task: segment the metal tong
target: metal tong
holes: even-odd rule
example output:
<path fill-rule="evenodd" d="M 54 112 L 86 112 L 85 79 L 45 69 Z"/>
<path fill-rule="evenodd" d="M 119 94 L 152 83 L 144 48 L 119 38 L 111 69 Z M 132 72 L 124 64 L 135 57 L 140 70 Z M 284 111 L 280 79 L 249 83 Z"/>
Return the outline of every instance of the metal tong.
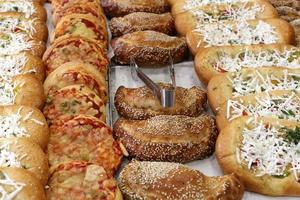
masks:
<path fill-rule="evenodd" d="M 154 82 L 143 72 L 135 61 L 134 58 L 131 58 L 131 64 L 135 69 L 137 75 L 153 93 L 158 99 L 160 102 L 160 103 L 164 108 L 169 107 L 173 107 L 175 103 L 175 93 L 176 85 L 175 76 L 175 72 L 172 58 L 170 56 L 170 64 L 168 65 L 168 69 L 171 81 L 172 81 L 172 86 L 169 88 L 162 88 L 157 84 Z"/>

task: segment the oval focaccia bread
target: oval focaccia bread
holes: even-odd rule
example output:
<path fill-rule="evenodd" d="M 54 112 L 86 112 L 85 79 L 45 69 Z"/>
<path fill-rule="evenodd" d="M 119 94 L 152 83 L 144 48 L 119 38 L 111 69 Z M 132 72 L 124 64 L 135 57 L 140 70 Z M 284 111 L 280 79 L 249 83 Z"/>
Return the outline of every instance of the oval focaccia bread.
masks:
<path fill-rule="evenodd" d="M 96 41 L 85 38 L 77 37 L 60 37 L 48 48 L 43 57 L 44 63 L 45 61 L 47 74 L 48 74 L 63 64 L 67 62 L 74 61 L 79 61 L 91 64 L 97 67 L 97 69 L 104 73 L 106 73 L 108 66 L 108 61 L 106 56 L 106 52 L 102 48 Z"/>
<path fill-rule="evenodd" d="M 256 192 L 262 194 L 274 196 L 300 196 L 299 171 L 299 154 L 297 146 L 299 142 L 300 126 L 300 122 L 289 120 L 281 120 L 270 118 L 261 118 L 257 119 L 246 117 L 239 118 L 231 122 L 218 136 L 216 148 L 216 157 L 221 167 L 225 173 L 236 173 L 244 183 L 247 190 Z"/>
<path fill-rule="evenodd" d="M 100 6 L 99 2 L 97 0 L 96 2 L 90 1 L 84 2 L 86 1 L 75 2 L 77 1 L 72 2 L 71 0 L 71 2 L 61 7 L 56 8 L 53 12 L 52 19 L 54 26 L 59 22 L 62 17 L 67 15 L 74 14 L 89 14 L 99 19 L 104 15 L 104 12 Z"/>
<path fill-rule="evenodd" d="M 51 4 L 53 8 L 53 11 L 59 10 L 63 8 L 67 7 L 80 3 L 84 4 L 91 3 L 100 5 L 101 0 L 63 0 L 65 1 L 59 0 L 51 0 Z"/>
<path fill-rule="evenodd" d="M 190 31 L 197 29 L 201 29 L 209 23 L 214 23 L 230 21 L 241 20 L 250 20 L 261 19 L 276 18 L 278 17 L 276 9 L 268 2 L 259 3 L 248 1 L 250 2 L 245 2 L 233 4 L 223 4 L 217 5 L 211 4 L 194 8 L 183 13 L 176 15 L 172 14 L 175 16 L 175 26 L 177 31 L 180 35 L 184 36 Z"/>
<path fill-rule="evenodd" d="M 0 65 L 1 73 L 0 71 L 1 76 L 7 76 L 11 77 L 22 74 L 31 74 L 37 77 L 40 81 L 44 81 L 45 77 L 45 67 L 43 61 L 37 56 L 31 54 L 27 52 L 22 53 L 9 55 L 0 55 Z"/>
<path fill-rule="evenodd" d="M 168 3 L 166 0 L 154 0 L 150 1 L 138 0 L 101 0 L 101 5 L 103 8 L 106 14 L 110 17 L 119 17 L 124 16 L 131 13 L 138 12 L 146 12 L 159 14 L 167 12 L 170 10 Z"/>
<path fill-rule="evenodd" d="M 242 183 L 235 174 L 216 177 L 208 177 L 199 171 L 189 168 L 185 165 L 167 162 L 145 162 L 134 161 L 125 166 L 125 167 L 120 174 L 120 188 L 125 198 L 130 200 L 153 199 L 161 200 L 166 199 L 178 199 L 183 200 L 200 199 L 207 200 L 212 199 L 241 200 L 244 192 L 244 187 Z"/>
<path fill-rule="evenodd" d="M 118 141 L 123 144 L 129 154 L 129 156 L 139 160 L 154 161 L 163 161 L 184 163 L 192 161 L 206 158 L 211 155 L 214 151 L 215 142 L 217 137 L 217 133 L 214 119 L 206 115 L 202 115 L 198 117 L 160 115 L 144 120 L 128 120 L 121 118 L 114 124 L 114 134 Z"/>
<path fill-rule="evenodd" d="M 18 75 L 11 78 L 5 79 L 2 78 L 0 81 L 0 104 L 1 106 L 10 105 L 21 105 L 30 106 L 38 108 L 42 108 L 45 99 L 44 96 L 43 88 L 42 83 L 33 75 L 29 74 L 25 74 L 23 75 Z"/>
<path fill-rule="evenodd" d="M 27 18 L 21 13 L 14 12 L 11 12 L 7 13 L 0 13 L 0 25 L 1 23 L 0 31 L 6 31 L 16 33 L 23 33 L 29 35 L 30 38 L 37 41 L 47 41 L 48 35 L 48 30 L 46 25 L 45 22 L 40 20 L 41 19 L 31 17 Z"/>
<path fill-rule="evenodd" d="M 148 31 L 139 31 L 131 33 L 126 34 L 118 38 L 113 39 L 111 42 L 112 48 L 114 52 L 114 60 L 119 64 L 131 64 L 131 58 L 134 58 L 136 62 L 145 65 L 157 66 L 158 65 L 165 65 L 170 63 L 170 57 L 173 59 L 174 63 L 180 62 L 184 59 L 187 54 L 187 46 L 185 38 L 173 37 L 159 32 L 147 30 Z"/>
<path fill-rule="evenodd" d="M 121 116 L 127 119 L 146 119 L 154 116 L 161 115 L 184 115 L 194 117 L 199 116 L 204 109 L 207 100 L 206 96 L 206 92 L 202 89 L 198 87 L 187 88 L 177 87 L 175 91 L 175 105 L 170 108 L 163 108 L 160 103 L 158 99 L 154 96 L 150 89 L 145 86 L 137 88 L 125 88 L 124 86 L 120 86 L 116 92 L 115 97 L 115 106 L 120 116 Z M 169 88 L 172 86 L 169 84 L 159 83 L 160 87 L 165 88 Z"/>
<path fill-rule="evenodd" d="M 45 118 L 41 111 L 36 108 L 27 106 L 19 106 L 16 105 L 12 106 L 0 106 L 0 138 L 25 138 L 39 145 L 44 150 L 47 146 L 49 138 L 49 131 L 47 123 Z"/>
<path fill-rule="evenodd" d="M 46 155 L 40 147 L 40 146 L 26 139 L 22 138 L 0 138 L 0 167 L 12 167 L 21 168 L 25 169 L 30 172 L 44 185 L 46 185 L 48 178 L 49 169 L 48 164 L 48 159 Z"/>
<path fill-rule="evenodd" d="M 244 69 L 239 72 L 232 73 L 228 73 L 224 75 L 219 75 L 212 78 L 207 87 L 208 93 L 208 101 L 213 111 L 216 112 L 222 104 L 223 104 L 229 99 L 252 94 L 269 91 L 278 90 L 294 90 L 299 91 L 300 87 L 299 77 L 300 75 L 299 69 L 291 70 L 293 69 L 280 69 L 269 67 L 271 68 L 251 69 Z"/>
<path fill-rule="evenodd" d="M 229 100 L 221 106 L 217 113 L 216 119 L 219 130 L 221 130 L 225 127 L 230 124 L 231 121 L 239 117 L 247 116 L 264 117 L 271 117 L 279 119 L 295 120 L 300 121 L 300 94 L 290 90 L 275 90 L 275 91 L 259 93 L 235 98 Z M 300 79 L 300 73 L 299 76 Z"/>
<path fill-rule="evenodd" d="M 239 71 L 244 68 L 251 68 L 258 69 L 262 67 L 277 67 L 282 68 L 282 67 L 294 69 L 300 68 L 300 49 L 294 47 L 290 45 L 282 44 L 273 44 L 269 45 L 255 45 L 235 46 L 217 47 L 213 47 L 207 48 L 202 51 L 197 53 L 195 59 L 195 70 L 200 80 L 206 84 L 208 83 L 211 78 L 217 75 L 226 73 L 227 72 L 235 72 Z"/>
<path fill-rule="evenodd" d="M 21 13 L 27 18 L 31 17 L 40 19 L 42 21 L 46 22 L 47 18 L 47 14 L 45 9 L 39 2 L 33 1 L 25 1 L 11 0 L 7 1 L 5 0 L 1 0 L 0 3 L 0 11 L 1 13 L 10 12 L 16 12 Z"/>
<path fill-rule="evenodd" d="M 249 45 L 258 44 L 295 44 L 295 33 L 293 27 L 287 22 L 278 18 L 274 19 L 254 20 L 245 21 L 241 21 L 221 23 L 214 23 L 206 25 L 202 28 L 193 30 L 187 33 L 187 43 L 192 54 L 196 55 L 197 52 L 202 52 L 206 47 L 231 46 Z"/>
<path fill-rule="evenodd" d="M 59 200 L 75 199 L 98 200 L 102 199 L 117 200 L 122 200 L 122 195 L 115 180 L 111 177 L 107 175 L 103 167 L 96 165 L 92 164 L 88 164 L 84 162 L 70 162 L 58 166 L 52 175 L 49 181 L 49 187 L 46 192 L 48 200 Z M 68 194 L 66 198 L 66 194 Z"/>
<path fill-rule="evenodd" d="M 3 199 L 26 200 L 46 200 L 46 197 L 45 192 L 43 186 L 38 179 L 37 179 L 29 172 L 24 169 L 7 167 L 2 167 L 4 168 L 0 168 L 0 182 L 1 194 Z"/>
<path fill-rule="evenodd" d="M 85 114 L 90 115 L 96 117 L 104 122 L 106 120 L 105 111 L 105 105 L 103 101 L 93 91 L 87 87 L 82 85 L 70 85 L 59 90 L 51 96 L 47 96 L 46 104 L 43 111 L 47 121 L 51 124 L 56 120 L 67 120 L 79 114 Z"/>
<path fill-rule="evenodd" d="M 113 176 L 121 162 L 122 156 L 123 155 L 120 147 L 113 137 L 111 128 L 109 127 L 103 122 L 97 118 L 86 115 L 78 115 L 71 120 L 58 122 L 50 127 L 50 141 L 48 147 L 49 163 L 52 170 L 60 164 L 70 162 L 74 160 L 97 164 L 103 167 L 109 176 Z"/>
<path fill-rule="evenodd" d="M 95 66 L 86 63 L 80 62 L 69 62 L 62 65 L 49 74 L 47 78 L 44 83 L 44 91 L 46 96 L 51 94 L 64 87 L 71 85 L 84 85 L 88 87 L 92 90 L 105 102 L 107 97 L 107 85 L 105 76 L 97 70 Z"/>
<path fill-rule="evenodd" d="M 44 42 L 31 39 L 28 35 L 20 33 L 2 32 L 0 32 L 0 55 L 10 55 L 19 53 L 24 52 L 28 52 L 34 55 L 41 57 L 45 51 L 46 47 Z"/>
<path fill-rule="evenodd" d="M 63 16 L 60 20 L 60 21 L 56 26 L 55 30 L 52 34 L 51 40 L 52 42 L 59 37 L 64 36 L 78 36 L 87 38 L 92 40 L 96 40 L 100 42 L 104 45 L 105 48 L 109 47 L 108 46 L 107 41 L 108 43 L 108 35 L 106 25 L 105 16 L 101 14 L 100 18 L 97 18 L 91 15 L 85 14 L 78 14 L 74 13 L 76 14 L 71 14 Z"/>

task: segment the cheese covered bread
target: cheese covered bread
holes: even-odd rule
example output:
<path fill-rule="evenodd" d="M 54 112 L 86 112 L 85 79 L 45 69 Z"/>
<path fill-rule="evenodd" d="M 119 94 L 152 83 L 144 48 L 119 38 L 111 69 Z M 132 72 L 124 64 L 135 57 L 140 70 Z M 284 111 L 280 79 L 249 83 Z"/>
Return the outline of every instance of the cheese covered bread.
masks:
<path fill-rule="evenodd" d="M 115 180 L 111 177 L 107 175 L 103 167 L 97 165 L 89 164 L 82 162 L 73 162 L 59 165 L 52 175 L 49 181 L 49 187 L 47 190 L 47 200 L 64 200 L 75 199 L 96 200 L 100 199 L 115 200 L 123 200 L 122 195 Z"/>
<path fill-rule="evenodd" d="M 300 87 L 299 79 L 300 75 L 299 69 L 291 70 L 293 69 L 287 69 L 285 70 L 273 68 L 263 68 L 259 69 L 244 69 L 239 72 L 232 73 L 228 73 L 225 75 L 219 75 L 214 77 L 209 83 L 207 88 L 208 90 L 208 100 L 211 107 L 215 113 L 223 103 L 224 104 L 229 99 L 252 94 L 269 91 L 278 90 L 294 90 L 299 91 Z"/>
<path fill-rule="evenodd" d="M 237 176 L 233 174 L 219 177 L 207 177 L 199 171 L 191 169 L 184 165 L 166 162 L 144 162 L 134 161 L 125 166 L 125 167 L 120 174 L 120 188 L 125 198 L 129 200 L 136 200 L 153 199 L 160 200 L 171 199 L 190 200 L 194 199 L 209 200 L 213 199 L 240 200 L 242 199 L 244 191 L 244 186 Z"/>
<path fill-rule="evenodd" d="M 276 67 L 282 68 L 282 67 L 294 69 L 300 69 L 300 49 L 290 46 L 292 45 L 278 44 L 272 45 L 255 45 L 235 46 L 217 47 L 213 47 L 207 48 L 197 54 L 195 58 L 195 70 L 200 80 L 207 84 L 211 78 L 217 75 L 222 74 L 228 72 L 238 72 L 244 68 L 248 68 L 259 69 L 262 67 Z"/>
<path fill-rule="evenodd" d="M 79 161 L 83 161 L 96 164 L 102 166 L 106 171 L 109 176 L 113 176 L 121 162 L 122 156 L 122 152 L 117 142 L 113 139 L 112 130 L 103 122 L 97 118 L 86 115 L 79 115 L 70 120 L 58 122 L 50 127 L 50 141 L 48 147 L 49 163 L 52 170 L 60 164 L 70 162 L 74 160 Z"/>
<path fill-rule="evenodd" d="M 216 148 L 216 157 L 221 167 L 225 173 L 236 173 L 241 179 L 247 190 L 267 195 L 276 196 L 300 196 L 299 171 L 299 148 L 300 122 L 289 120 L 281 120 L 269 118 L 261 118 L 257 119 L 247 117 L 243 118 L 239 118 L 231 122 L 229 126 L 222 130 L 218 138 Z"/>
<path fill-rule="evenodd" d="M 175 23 L 176 29 L 179 34 L 184 36 L 190 31 L 197 29 L 202 29 L 206 24 L 219 22 L 230 21 L 240 21 L 260 19 L 277 18 L 278 16 L 275 8 L 268 2 L 262 2 L 258 3 L 256 2 L 250 1 L 246 2 L 231 4 L 223 4 L 217 5 L 211 4 L 203 6 L 196 7 L 192 9 L 182 13 L 175 15 Z"/>
<path fill-rule="evenodd" d="M 126 88 L 122 86 L 118 88 L 118 89 L 115 95 L 115 105 L 119 115 L 125 118 L 130 119 L 146 119 L 154 116 L 161 115 L 184 115 L 194 117 L 199 116 L 204 109 L 207 100 L 205 91 L 198 87 L 187 88 L 177 87 L 175 91 L 175 103 L 174 107 L 168 108 L 163 108 L 157 98 L 153 94 L 146 86 L 137 88 Z M 160 87 L 167 88 L 172 86 L 170 84 L 159 83 Z"/>
<path fill-rule="evenodd" d="M 215 23 L 206 25 L 199 29 L 192 30 L 186 34 L 188 46 L 191 52 L 194 56 L 198 51 L 199 52 L 208 47 L 221 46 L 238 46 L 242 45 L 265 44 L 275 44 L 279 43 L 288 44 L 294 44 L 295 40 L 295 33 L 293 27 L 287 22 L 279 18 L 277 19 L 251 20 L 249 21 L 240 21 L 221 23 Z"/>

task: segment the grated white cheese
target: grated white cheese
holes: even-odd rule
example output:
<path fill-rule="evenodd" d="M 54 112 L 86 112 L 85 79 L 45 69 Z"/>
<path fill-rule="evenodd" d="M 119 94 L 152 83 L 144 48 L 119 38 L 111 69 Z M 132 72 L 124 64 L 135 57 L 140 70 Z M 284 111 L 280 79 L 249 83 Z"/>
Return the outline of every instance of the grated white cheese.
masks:
<path fill-rule="evenodd" d="M 6 174 L 2 172 L 0 172 L 3 177 L 0 178 L 0 200 L 13 200 L 23 188 L 26 185 L 23 183 L 17 182 L 13 180 Z M 9 191 L 8 189 L 9 187 Z"/>
<path fill-rule="evenodd" d="M 217 23 L 209 24 L 205 25 L 198 29 L 195 29 L 196 34 L 200 34 L 203 38 L 203 42 L 205 42 L 207 47 L 215 46 L 238 45 L 264 44 L 272 44 L 277 42 L 278 38 L 273 26 L 261 20 L 259 20 L 258 24 L 254 26 L 250 25 L 247 21 L 240 21 L 233 23 L 228 24 L 226 23 Z M 202 45 L 200 40 L 197 45 L 198 46 Z"/>
<path fill-rule="evenodd" d="M 36 8 L 34 7 L 33 2 L 24 0 L 8 1 L 3 1 L 1 0 L 0 3 L 0 12 L 19 12 L 24 13 L 26 18 L 30 17 L 31 16 L 36 12 Z"/>
<path fill-rule="evenodd" d="M 282 119 L 291 119 L 295 120 L 300 121 L 300 98 L 294 93 L 291 94 L 293 95 L 289 96 L 272 97 L 268 96 L 261 98 L 256 98 L 256 104 L 249 104 L 245 105 L 242 101 L 236 100 L 228 100 L 227 105 L 227 119 L 230 121 L 234 119 L 245 115 L 249 116 L 262 117 L 270 116 Z"/>
<path fill-rule="evenodd" d="M 13 105 L 15 101 L 15 90 L 17 87 L 11 79 L 5 79 L 2 77 L 0 77 L 0 105 Z"/>
<path fill-rule="evenodd" d="M 246 164 L 249 169 L 254 169 L 258 176 L 268 175 L 275 176 L 285 176 L 287 172 L 291 170 L 294 174 L 297 181 L 298 181 L 298 174 L 300 166 L 300 157 L 299 155 L 300 143 L 296 144 L 292 142 L 289 142 L 284 139 L 285 133 L 282 127 L 276 127 L 267 125 L 261 122 L 254 124 L 254 128 L 244 128 L 242 134 L 243 138 L 239 151 L 241 162 Z M 291 169 L 287 168 L 291 165 L 292 167 Z"/>
<path fill-rule="evenodd" d="M 9 145 L 12 145 L 12 143 L 8 143 L 1 146 L 0 147 L 0 166 L 3 167 L 13 167 L 22 168 L 22 166 L 20 162 L 20 158 L 18 158 L 18 157 L 15 153 L 10 151 L 9 149 Z"/>
<path fill-rule="evenodd" d="M 228 4 L 233 3 L 246 2 L 249 0 L 185 0 L 185 2 L 183 6 L 184 11 L 185 10 L 189 10 L 199 6 L 202 6 L 212 4 Z"/>
<path fill-rule="evenodd" d="M 16 18 L 0 18 L 0 31 L 9 32 L 14 32 L 18 29 L 23 31 L 31 36 L 32 36 L 32 34 L 36 32 L 36 31 L 33 25 L 36 20 L 36 17 L 35 19 L 31 19 L 23 20 Z"/>
<path fill-rule="evenodd" d="M 27 130 L 23 127 L 21 127 L 21 116 L 18 112 L 17 114 L 13 114 L 4 116 L 5 115 L 0 116 L 0 138 L 17 137 L 27 137 L 28 135 L 28 134 Z"/>
<path fill-rule="evenodd" d="M 241 72 L 236 72 L 232 78 L 227 77 L 232 83 L 233 93 L 233 97 L 243 96 L 245 95 L 262 92 L 266 91 L 281 90 L 291 90 L 300 91 L 300 74 L 296 74 L 288 73 L 288 70 L 283 70 L 283 76 L 281 77 L 276 77 L 273 75 L 269 75 L 267 74 L 263 76 L 258 72 L 260 71 L 256 70 L 254 75 L 252 74 L 247 74 L 243 76 Z"/>
<path fill-rule="evenodd" d="M 275 67 L 300 68 L 300 49 L 294 48 L 290 49 L 286 49 L 283 51 L 271 50 L 267 50 L 261 51 L 256 53 L 247 49 L 243 52 L 232 56 L 223 52 L 219 53 L 216 63 L 212 63 L 212 66 L 218 71 L 234 72 L 239 71 L 243 68 L 254 68 L 274 66 Z"/>
<path fill-rule="evenodd" d="M 28 50 L 33 47 L 33 42 L 28 40 L 24 34 L 18 33 L 1 33 L 0 38 L 0 54 L 3 55 L 12 55 L 23 51 Z"/>
<path fill-rule="evenodd" d="M 1 68 L 0 75 L 2 77 L 12 77 L 17 75 L 22 74 L 22 71 L 28 60 L 28 58 L 23 54 L 19 54 L 15 55 L 6 55 L 0 56 L 0 70 Z"/>

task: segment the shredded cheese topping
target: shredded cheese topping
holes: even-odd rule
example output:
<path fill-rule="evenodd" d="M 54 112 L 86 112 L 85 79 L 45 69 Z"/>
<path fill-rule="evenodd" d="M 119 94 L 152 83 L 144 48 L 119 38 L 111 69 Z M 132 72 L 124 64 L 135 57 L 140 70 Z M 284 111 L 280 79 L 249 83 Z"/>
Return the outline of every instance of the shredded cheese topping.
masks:
<path fill-rule="evenodd" d="M 25 66 L 28 60 L 28 58 L 23 54 L 18 54 L 16 55 L 8 55 L 0 56 L 0 70 L 1 68 L 0 75 L 2 77 L 12 77 L 17 75 L 22 74 L 23 67 Z"/>
<path fill-rule="evenodd" d="M 13 200 L 23 188 L 26 185 L 23 183 L 17 182 L 13 180 L 6 174 L 2 172 L 0 172 L 1 175 L 0 180 L 0 200 Z"/>
<path fill-rule="evenodd" d="M 15 18 L 0 18 L 0 31 L 10 32 L 14 32 L 19 29 L 20 30 L 24 31 L 30 35 L 30 36 L 37 31 L 35 29 L 33 25 L 33 24 L 36 19 L 24 20 L 19 19 Z"/>
<path fill-rule="evenodd" d="M 20 162 L 20 158 L 18 158 L 18 157 L 15 153 L 10 151 L 9 149 L 9 145 L 12 145 L 12 143 L 8 143 L 10 144 L 5 144 L 1 146 L 0 147 L 0 166 L 3 167 L 13 167 L 22 168 L 22 166 Z"/>
<path fill-rule="evenodd" d="M 203 38 L 203 42 L 205 42 L 207 47 L 215 46 L 238 45 L 264 44 L 272 44 L 277 42 L 278 38 L 273 26 L 265 22 L 260 20 L 257 25 L 253 26 L 246 21 L 239 21 L 231 24 L 223 23 L 215 23 L 202 26 L 200 29 L 193 30 L 198 34 L 200 34 Z M 198 46 L 202 45 L 200 40 L 197 45 Z"/>
<path fill-rule="evenodd" d="M 236 118 L 243 116 L 253 116 L 258 117 L 271 116 L 276 117 L 282 119 L 287 119 L 300 120 L 300 98 L 294 93 L 290 96 L 280 96 L 270 97 L 267 92 L 268 96 L 261 98 L 256 98 L 256 104 L 244 104 L 244 102 L 240 100 L 228 100 L 227 105 L 227 119 L 230 121 Z"/>
<path fill-rule="evenodd" d="M 0 105 L 13 105 L 15 101 L 15 96 L 16 98 L 15 90 L 16 92 L 18 88 L 15 84 L 11 79 L 6 79 L 0 78 Z"/>
<path fill-rule="evenodd" d="M 0 54 L 3 55 L 11 55 L 24 51 L 28 50 L 33 47 L 33 42 L 28 40 L 24 34 L 18 33 L 1 33 L 0 38 Z"/>
<path fill-rule="evenodd" d="M 31 1 L 28 1 L 19 0 L 15 1 L 0 1 L 0 12 L 19 12 L 24 13 L 26 18 L 27 18 L 33 15 L 36 11 L 36 9 Z"/>
<path fill-rule="evenodd" d="M 185 10 L 189 10 L 199 6 L 207 5 L 212 4 L 227 4 L 234 3 L 245 2 L 249 0 L 186 0 L 184 5 L 183 8 Z"/>
<path fill-rule="evenodd" d="M 263 75 L 257 70 L 256 69 L 255 74 L 249 74 L 244 76 L 243 77 L 241 72 L 236 72 L 232 78 L 226 77 L 231 81 L 232 85 L 233 91 L 232 90 L 233 97 L 243 96 L 245 95 L 262 92 L 268 91 L 279 90 L 291 90 L 300 91 L 300 74 L 297 74 L 289 73 L 288 70 L 283 70 L 283 76 L 281 77 L 277 77 L 272 74 L 271 75 L 267 74 Z"/>
<path fill-rule="evenodd" d="M 252 169 L 257 172 L 257 176 L 269 175 L 274 176 L 286 176 L 288 172 L 292 171 L 296 179 L 299 180 L 297 175 L 300 169 L 300 143 L 296 144 L 292 142 L 288 142 L 285 138 L 286 133 L 284 131 L 281 127 L 276 127 L 267 125 L 260 122 L 257 124 L 255 124 L 255 128 L 250 129 L 245 127 L 242 133 L 243 139 L 237 155 L 239 160 L 247 165 L 248 169 Z"/>
<path fill-rule="evenodd" d="M 229 55 L 224 52 L 218 53 L 218 60 L 211 65 L 218 71 L 234 72 L 239 71 L 243 68 L 258 68 L 262 66 L 266 67 L 271 66 L 279 67 L 296 68 L 300 68 L 300 49 L 293 48 L 291 49 L 286 49 L 281 52 L 277 50 L 266 50 L 255 53 L 246 49 L 245 51 L 233 56 Z"/>

